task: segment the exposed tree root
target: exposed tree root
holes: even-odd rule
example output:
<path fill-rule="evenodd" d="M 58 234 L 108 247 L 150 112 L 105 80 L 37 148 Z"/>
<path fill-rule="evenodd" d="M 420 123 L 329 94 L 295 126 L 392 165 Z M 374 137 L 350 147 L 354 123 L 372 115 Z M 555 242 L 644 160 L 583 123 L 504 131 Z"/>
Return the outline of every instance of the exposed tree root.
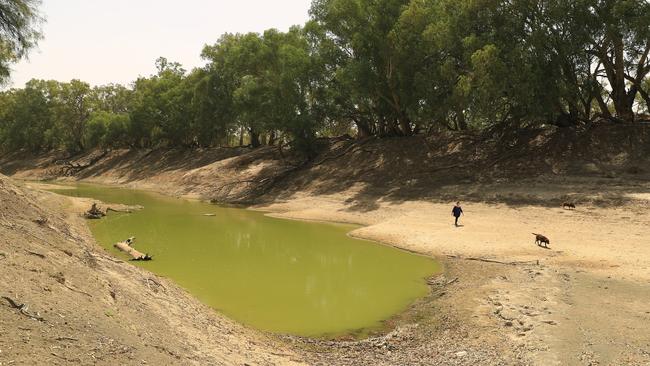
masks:
<path fill-rule="evenodd" d="M 61 169 L 64 176 L 73 176 L 77 174 L 83 170 L 88 168 L 94 165 L 108 155 L 109 151 L 105 149 L 101 154 L 94 157 L 86 164 L 75 164 L 69 161 L 66 162 L 64 167 Z"/>

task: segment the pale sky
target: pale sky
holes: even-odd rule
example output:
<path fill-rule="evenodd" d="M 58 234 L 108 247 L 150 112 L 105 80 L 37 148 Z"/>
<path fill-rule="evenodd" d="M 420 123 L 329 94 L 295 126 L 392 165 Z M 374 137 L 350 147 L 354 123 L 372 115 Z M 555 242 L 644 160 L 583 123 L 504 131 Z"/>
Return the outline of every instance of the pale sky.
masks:
<path fill-rule="evenodd" d="M 44 38 L 36 49 L 31 52 L 28 60 L 15 65 L 12 75 L 12 87 L 23 87 L 25 82 L 33 78 L 68 81 L 74 78 L 86 81 L 94 86 L 114 82 L 126 84 L 141 76 L 147 76 L 155 72 L 155 59 L 161 56 L 180 63 L 188 70 L 203 64 L 200 54 L 204 44 L 214 44 L 222 33 L 259 32 L 269 28 L 287 30 L 291 25 L 302 24 L 308 19 L 309 0 L 74 0 L 43 0 L 41 12 L 47 20 L 43 25 Z"/>

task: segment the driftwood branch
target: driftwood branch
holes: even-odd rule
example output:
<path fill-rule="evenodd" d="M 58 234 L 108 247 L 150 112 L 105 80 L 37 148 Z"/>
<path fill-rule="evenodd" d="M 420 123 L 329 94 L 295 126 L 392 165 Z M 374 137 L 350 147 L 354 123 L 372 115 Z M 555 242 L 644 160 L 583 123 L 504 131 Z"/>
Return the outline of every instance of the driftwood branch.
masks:
<path fill-rule="evenodd" d="M 455 255 L 449 255 L 446 257 L 453 259 L 472 261 L 477 261 L 481 262 L 498 264 L 515 266 L 516 265 L 539 265 L 539 260 L 533 261 L 515 261 L 507 262 L 490 259 L 486 258 L 468 257 L 463 257 Z"/>
<path fill-rule="evenodd" d="M 68 289 L 74 292 L 76 292 L 85 295 L 89 297 L 92 297 L 92 295 L 83 291 L 79 290 L 64 283 L 62 285 Z"/>
<path fill-rule="evenodd" d="M 59 337 L 55 339 L 58 341 L 78 341 L 80 340 L 75 338 L 69 337 Z"/>
<path fill-rule="evenodd" d="M 121 260 L 114 259 L 107 256 L 102 256 L 101 259 L 104 259 L 112 262 L 118 264 L 124 264 L 125 262 Z"/>
<path fill-rule="evenodd" d="M 445 281 L 444 282 L 445 278 L 444 276 L 440 276 L 432 279 L 427 280 L 427 283 L 432 286 L 443 287 L 450 285 L 459 281 L 459 278 L 457 277 L 451 280 Z"/>
<path fill-rule="evenodd" d="M 160 287 L 165 288 L 160 282 L 153 278 L 147 278 L 147 282 L 150 282 Z"/>
<path fill-rule="evenodd" d="M 97 203 L 93 203 L 91 208 L 86 212 L 84 213 L 84 217 L 88 219 L 100 219 L 105 216 L 107 214 L 103 212 L 97 207 Z"/>
<path fill-rule="evenodd" d="M 28 305 L 24 304 L 20 304 L 15 301 L 12 299 L 6 296 L 2 296 L 1 298 L 5 299 L 13 309 L 18 309 L 21 314 L 32 319 L 36 320 L 40 322 L 45 322 L 45 319 L 40 316 L 40 314 L 36 313 L 37 314 L 32 314 L 28 312 Z"/>
<path fill-rule="evenodd" d="M 444 286 L 447 286 L 452 284 L 456 282 L 458 282 L 459 278 L 457 277 L 445 283 Z"/>
<path fill-rule="evenodd" d="M 157 288 L 162 288 L 163 292 L 167 292 L 165 291 L 167 290 L 160 282 L 153 278 L 145 278 L 144 282 L 148 285 L 147 286 L 151 291 L 158 292 Z M 155 289 L 154 290 L 151 286 L 151 284 L 153 284 L 158 287 Z"/>
<path fill-rule="evenodd" d="M 46 258 L 46 256 L 42 254 L 36 252 L 25 250 L 25 252 L 31 255 L 39 257 L 39 258 L 44 259 Z"/>
<path fill-rule="evenodd" d="M 125 213 L 131 213 L 134 211 L 130 208 L 125 208 L 121 209 L 117 208 L 107 207 L 106 209 L 106 213 L 110 212 Z M 136 209 L 141 209 L 140 205 L 136 207 Z"/>

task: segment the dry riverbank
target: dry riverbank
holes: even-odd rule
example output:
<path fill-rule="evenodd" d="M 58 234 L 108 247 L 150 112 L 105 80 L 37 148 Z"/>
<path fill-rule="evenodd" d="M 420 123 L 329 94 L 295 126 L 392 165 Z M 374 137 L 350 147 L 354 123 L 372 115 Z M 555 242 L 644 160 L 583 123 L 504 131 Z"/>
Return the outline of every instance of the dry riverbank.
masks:
<path fill-rule="evenodd" d="M 85 203 L 17 185 L 0 175 L 0 320 L 0 365 L 143 365 L 245 365 L 301 364 L 301 358 L 272 338 L 239 325 L 209 309 L 172 283 L 120 260 L 113 259 L 96 245 L 80 213 L 88 207 Z"/>
<path fill-rule="evenodd" d="M 57 158 L 45 156 L 0 162 L 1 170 L 23 179 L 51 178 L 120 185 L 209 200 L 246 202 L 283 218 L 347 222 L 365 225 L 351 234 L 443 259 L 446 263 L 445 279 L 434 281 L 431 297 L 415 304 L 413 308 L 392 320 L 394 332 L 364 341 L 325 342 L 288 337 L 280 339 L 308 364 L 379 365 L 415 364 L 430 365 L 650 365 L 650 337 L 646 330 L 650 325 L 650 252 L 646 250 L 650 220 L 650 182 L 642 166 L 647 142 L 626 146 L 629 151 L 598 151 L 606 145 L 594 144 L 591 137 L 574 146 L 567 156 L 544 152 L 564 151 L 553 136 L 545 140 L 541 136 L 521 146 L 513 145 L 508 152 L 482 151 L 467 142 L 429 144 L 427 149 L 420 149 L 421 139 L 358 142 L 336 141 L 315 161 L 298 169 L 270 147 L 257 150 L 161 151 L 112 151 L 97 161 L 91 154 L 74 158 L 72 166 L 82 166 L 90 160 L 95 163 L 71 174 Z M 462 200 L 466 214 L 461 228 L 453 227 L 450 212 L 454 200 Z M 550 250 L 537 247 L 531 232 L 545 233 L 551 240 Z M 562 201 L 576 202 L 577 210 L 562 210 Z"/>

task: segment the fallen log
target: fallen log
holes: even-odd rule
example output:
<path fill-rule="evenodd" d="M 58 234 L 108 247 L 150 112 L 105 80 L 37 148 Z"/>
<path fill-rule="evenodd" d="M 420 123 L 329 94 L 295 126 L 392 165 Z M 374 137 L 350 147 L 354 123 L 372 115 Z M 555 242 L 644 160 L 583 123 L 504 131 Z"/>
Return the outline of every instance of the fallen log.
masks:
<path fill-rule="evenodd" d="M 125 213 L 131 213 L 133 212 L 129 209 L 116 209 L 111 207 L 107 207 L 106 209 L 106 213 L 110 212 Z"/>
<path fill-rule="evenodd" d="M 130 255 L 134 261 L 148 261 L 152 260 L 152 256 L 148 254 L 144 254 L 134 249 L 132 246 L 134 244 L 135 238 L 133 237 L 124 241 L 114 244 L 114 247 Z"/>
<path fill-rule="evenodd" d="M 122 205 L 115 207 L 107 207 L 105 211 L 106 215 L 108 212 L 125 213 L 133 213 L 134 211 L 141 210 L 145 207 L 137 205 L 133 206 Z"/>

